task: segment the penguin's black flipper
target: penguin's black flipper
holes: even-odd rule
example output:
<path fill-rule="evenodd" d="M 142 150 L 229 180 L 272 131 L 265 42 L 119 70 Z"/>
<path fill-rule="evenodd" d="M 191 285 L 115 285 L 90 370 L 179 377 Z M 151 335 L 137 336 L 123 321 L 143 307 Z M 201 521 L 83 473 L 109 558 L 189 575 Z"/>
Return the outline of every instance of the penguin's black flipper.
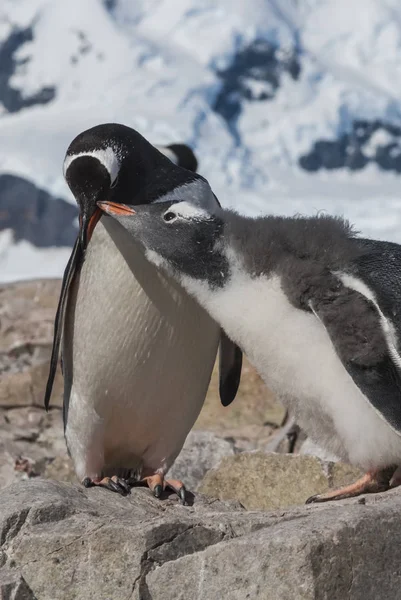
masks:
<path fill-rule="evenodd" d="M 389 423 L 394 430 L 401 434 L 401 358 L 393 332 L 397 330 L 393 322 L 385 313 L 381 304 L 364 281 L 358 277 L 345 275 L 345 282 L 332 293 L 310 298 L 309 307 L 325 328 L 341 362 L 366 399 L 383 419 Z"/>
<path fill-rule="evenodd" d="M 228 338 L 224 331 L 221 329 L 219 353 L 219 389 L 221 402 L 223 406 L 228 406 L 232 403 L 236 396 L 240 382 L 242 365 L 242 352 L 238 346 Z M 221 208 L 221 204 L 213 192 L 217 205 Z"/>
<path fill-rule="evenodd" d="M 79 265 L 82 261 L 82 251 L 78 237 L 75 243 L 64 273 L 60 295 L 54 326 L 54 331 L 53 344 L 51 356 L 49 373 L 46 388 L 44 402 L 46 410 L 48 410 L 59 357 L 60 344 L 62 335 L 64 321 L 64 317 L 69 288 Z"/>
<path fill-rule="evenodd" d="M 236 396 L 240 382 L 242 365 L 242 352 L 238 346 L 228 338 L 224 331 L 221 329 L 219 352 L 219 390 L 221 402 L 224 407 L 228 406 L 232 403 Z"/>

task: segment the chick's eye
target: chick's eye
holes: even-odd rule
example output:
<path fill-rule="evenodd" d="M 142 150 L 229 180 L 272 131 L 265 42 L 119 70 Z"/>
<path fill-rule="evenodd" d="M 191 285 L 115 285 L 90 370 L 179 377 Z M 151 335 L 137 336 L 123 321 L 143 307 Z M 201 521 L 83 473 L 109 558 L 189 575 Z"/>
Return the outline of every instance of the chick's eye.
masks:
<path fill-rule="evenodd" d="M 164 221 L 168 222 L 173 220 L 177 217 L 176 216 L 173 212 L 166 212 L 163 217 Z"/>

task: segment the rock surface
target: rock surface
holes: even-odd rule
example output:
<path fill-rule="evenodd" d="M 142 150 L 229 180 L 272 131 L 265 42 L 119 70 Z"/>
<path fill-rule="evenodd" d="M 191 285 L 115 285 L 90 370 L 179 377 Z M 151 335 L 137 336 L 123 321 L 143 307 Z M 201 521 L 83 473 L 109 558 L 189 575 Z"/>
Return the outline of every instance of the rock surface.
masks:
<path fill-rule="evenodd" d="M 77 224 L 78 211 L 76 205 L 61 198 L 55 197 L 25 178 L 11 174 L 0 174 L 0 230 L 11 230 L 15 242 L 26 240 L 37 248 L 72 247 L 75 241 L 78 229 Z"/>
<path fill-rule="evenodd" d="M 360 471 L 347 464 L 324 462 L 315 457 L 256 452 L 250 453 L 245 452 L 234 456 L 224 458 L 217 468 L 209 470 L 198 488 L 200 492 L 223 500 L 232 499 L 239 500 L 246 509 L 262 509 L 269 510 L 303 504 L 311 496 L 352 482 L 362 475 Z"/>
<path fill-rule="evenodd" d="M 244 47 L 240 46 L 227 67 L 216 72 L 222 84 L 219 92 L 216 97 L 213 108 L 219 115 L 227 121 L 231 132 L 239 138 L 239 134 L 236 129 L 237 122 L 243 107 L 244 102 L 260 102 L 272 100 L 280 86 L 280 82 L 283 76 L 291 77 L 294 81 L 298 79 L 301 69 L 296 50 L 288 48 L 282 53 L 277 45 L 259 37 Z"/>
<path fill-rule="evenodd" d="M 398 548 L 401 542 L 401 495 L 395 491 L 368 497 L 365 505 L 353 500 L 319 506 L 305 506 L 277 512 L 244 511 L 236 502 L 222 502 L 198 495 L 194 497 L 192 506 L 183 507 L 174 499 L 156 500 L 144 489 L 135 489 L 127 499 L 99 489 L 84 490 L 73 485 L 40 480 L 15 484 L 0 493 L 0 535 L 1 551 L 0 588 L 4 597 L 49 600 L 198 600 L 307 600 L 324 599 L 381 600 L 399 597 L 401 578 Z M 19 587 L 25 595 L 13 593 Z M 5 596 L 5 590 L 12 590 L 13 595 Z"/>
<path fill-rule="evenodd" d="M 37 598 L 28 585 L 23 577 L 15 570 L 0 569 L 0 598 L 3 600 L 37 600 Z"/>
<path fill-rule="evenodd" d="M 379 119 L 369 120 L 363 120 L 357 119 L 350 123 L 347 131 L 343 133 L 336 139 L 322 139 L 315 141 L 309 152 L 299 158 L 299 166 L 308 171 L 313 172 L 323 169 L 331 170 L 344 168 L 354 171 L 363 169 L 371 163 L 375 163 L 382 169 L 388 171 L 401 172 L 401 128 Z"/>
<path fill-rule="evenodd" d="M 235 447 L 233 442 L 217 436 L 211 432 L 200 431 L 194 430 L 189 434 L 182 450 L 168 474 L 172 478 L 177 479 L 181 479 L 189 490 L 196 491 L 198 485 L 209 470 L 218 466 L 221 461 L 224 457 L 234 455 L 235 451 Z"/>

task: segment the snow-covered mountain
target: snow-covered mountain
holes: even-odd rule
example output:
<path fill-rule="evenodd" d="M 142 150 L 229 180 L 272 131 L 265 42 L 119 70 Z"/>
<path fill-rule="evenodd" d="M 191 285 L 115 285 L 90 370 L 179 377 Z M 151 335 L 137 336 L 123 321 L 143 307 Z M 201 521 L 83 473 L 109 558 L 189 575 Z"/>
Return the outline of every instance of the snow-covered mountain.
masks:
<path fill-rule="evenodd" d="M 312 214 L 319 210 L 346 214 L 364 234 L 401 242 L 401 2 L 397 0 L 164 0 L 1 0 L 0 15 L 0 281 L 24 277 L 61 275 L 76 228 L 76 207 L 62 176 L 61 166 L 66 148 L 77 133 L 100 122 L 118 121 L 134 127 L 155 144 L 185 142 L 193 147 L 200 162 L 200 172 L 208 179 L 222 204 L 249 214 L 264 212 Z"/>

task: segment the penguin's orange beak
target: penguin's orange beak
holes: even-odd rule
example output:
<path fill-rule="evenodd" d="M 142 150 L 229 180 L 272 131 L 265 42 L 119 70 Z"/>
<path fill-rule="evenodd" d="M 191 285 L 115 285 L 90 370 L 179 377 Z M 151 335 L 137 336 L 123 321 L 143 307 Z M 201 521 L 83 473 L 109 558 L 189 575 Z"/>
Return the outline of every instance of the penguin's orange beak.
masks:
<path fill-rule="evenodd" d="M 127 215 L 127 216 L 135 214 L 135 210 L 125 204 L 121 204 L 113 202 L 105 201 L 100 201 L 96 204 L 101 210 L 108 214 L 112 216 L 118 215 L 122 216 Z"/>

